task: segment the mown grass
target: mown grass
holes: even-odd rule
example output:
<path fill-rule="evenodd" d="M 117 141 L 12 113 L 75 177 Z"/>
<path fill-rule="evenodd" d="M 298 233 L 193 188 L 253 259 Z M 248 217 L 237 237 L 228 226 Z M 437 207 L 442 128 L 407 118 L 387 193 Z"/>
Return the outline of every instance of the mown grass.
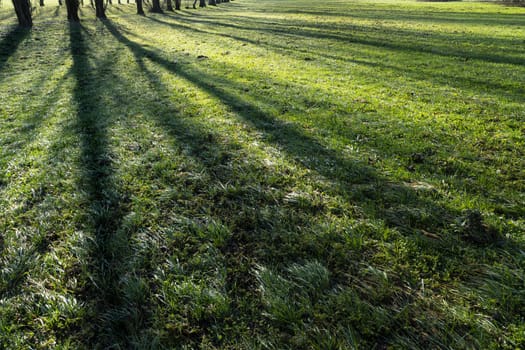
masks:
<path fill-rule="evenodd" d="M 243 0 L 208 8 L 141 17 L 134 15 L 134 5 L 109 6 L 109 21 L 95 21 L 92 9 L 83 6 L 80 26 L 65 22 L 65 9 L 49 4 L 37 11 L 32 31 L 15 30 L 12 9 L 4 4 L 0 12 L 0 348 L 130 348 L 335 349 L 362 348 L 525 348 L 525 196 L 525 98 L 525 9 L 485 3 L 358 2 L 301 0 L 296 2 Z"/>

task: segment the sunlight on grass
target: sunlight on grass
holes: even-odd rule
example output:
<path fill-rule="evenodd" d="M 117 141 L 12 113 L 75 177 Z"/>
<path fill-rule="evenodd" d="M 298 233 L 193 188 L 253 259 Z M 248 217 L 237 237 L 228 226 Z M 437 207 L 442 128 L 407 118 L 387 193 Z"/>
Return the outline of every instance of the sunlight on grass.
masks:
<path fill-rule="evenodd" d="M 9 3 L 0 6 L 0 348 L 227 348 L 238 349 L 467 348 L 520 348 L 524 346 L 525 182 L 525 89 L 525 9 L 478 2 L 346 1 L 235 1 L 197 10 L 136 16 L 134 4 L 108 6 L 108 21 L 97 21 L 89 4 L 81 8 L 81 25 L 66 23 L 64 9 L 51 2 L 35 10 L 35 27 L 29 31 L 14 29 L 15 18 Z"/>

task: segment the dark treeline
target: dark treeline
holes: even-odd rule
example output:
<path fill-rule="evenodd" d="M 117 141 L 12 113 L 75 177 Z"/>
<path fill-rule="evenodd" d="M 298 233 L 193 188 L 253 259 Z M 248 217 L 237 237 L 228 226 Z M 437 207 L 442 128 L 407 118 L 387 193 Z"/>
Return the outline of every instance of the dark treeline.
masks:
<path fill-rule="evenodd" d="M 18 21 L 19 27 L 32 27 L 32 9 L 31 0 L 12 0 L 14 8 Z M 58 0 L 59 6 L 63 6 L 65 2 L 67 13 L 67 19 L 72 22 L 79 22 L 79 8 L 84 5 L 84 0 Z M 138 15 L 145 15 L 144 8 L 144 3 L 148 4 L 151 12 L 158 13 L 163 13 L 164 10 L 160 0 L 151 0 L 151 4 L 148 0 L 135 0 Z M 112 4 L 112 0 L 90 0 L 90 4 L 95 10 L 96 17 L 100 19 L 106 19 L 105 11 L 107 4 Z M 176 10 L 181 10 L 181 4 L 182 0 L 165 0 L 165 10 L 172 12 Z M 193 5 L 194 10 L 197 6 L 197 2 L 199 2 L 199 7 L 205 7 L 209 5 L 215 6 L 220 3 L 227 2 L 231 0 L 208 0 L 208 5 L 205 0 L 194 0 Z M 45 0 L 39 0 L 39 6 L 45 6 Z M 118 5 L 122 4 L 122 0 L 118 0 Z M 125 0 L 129 4 L 131 0 Z"/>

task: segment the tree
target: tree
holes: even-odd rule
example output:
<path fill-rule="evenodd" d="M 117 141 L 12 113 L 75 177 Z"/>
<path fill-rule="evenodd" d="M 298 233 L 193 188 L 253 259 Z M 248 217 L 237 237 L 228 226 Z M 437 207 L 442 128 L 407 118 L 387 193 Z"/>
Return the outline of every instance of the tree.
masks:
<path fill-rule="evenodd" d="M 166 10 L 169 11 L 173 12 L 174 10 L 172 4 L 172 0 L 166 0 Z"/>
<path fill-rule="evenodd" d="M 31 8 L 30 1 L 28 0 L 13 0 L 13 3 L 14 7 L 17 17 L 19 25 L 19 26 L 24 27 L 32 27 L 32 21 Z"/>
<path fill-rule="evenodd" d="M 206 0 L 200 0 L 199 3 L 199 7 L 206 7 Z"/>
<path fill-rule="evenodd" d="M 95 7 L 96 17 L 100 19 L 106 19 L 104 4 L 104 0 L 95 0 Z"/>
<path fill-rule="evenodd" d="M 215 6 L 216 4 L 216 0 L 209 0 L 208 5 Z"/>
<path fill-rule="evenodd" d="M 156 13 L 163 13 L 163 9 L 162 11 L 160 4 L 160 0 L 152 0 L 152 5 L 151 12 Z"/>
<path fill-rule="evenodd" d="M 80 20 L 78 15 L 79 3 L 80 5 L 79 0 L 65 0 L 67 12 L 67 17 L 69 21 L 75 22 L 79 22 Z"/>
<path fill-rule="evenodd" d="M 141 0 L 136 0 L 137 12 L 138 15 L 145 15 L 143 8 L 143 1 Z"/>
<path fill-rule="evenodd" d="M 181 0 L 175 0 L 175 9 L 177 10 L 181 10 Z"/>

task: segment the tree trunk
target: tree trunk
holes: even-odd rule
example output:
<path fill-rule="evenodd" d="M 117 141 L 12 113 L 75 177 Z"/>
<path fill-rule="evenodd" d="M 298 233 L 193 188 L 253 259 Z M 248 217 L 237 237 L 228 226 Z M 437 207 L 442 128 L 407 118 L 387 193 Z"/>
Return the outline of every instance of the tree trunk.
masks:
<path fill-rule="evenodd" d="M 59 6 L 62 6 L 63 5 L 63 1 L 62 0 L 58 0 Z"/>
<path fill-rule="evenodd" d="M 196 9 L 196 4 L 198 0 L 194 0 L 193 5 L 193 9 Z"/>
<path fill-rule="evenodd" d="M 166 0 L 166 10 L 169 11 L 174 12 L 174 10 L 172 4 L 172 0 Z"/>
<path fill-rule="evenodd" d="M 181 0 L 175 0 L 175 9 L 177 10 L 181 10 Z"/>
<path fill-rule="evenodd" d="M 95 3 L 96 17 L 100 19 L 106 19 L 104 4 L 104 0 L 95 0 Z"/>
<path fill-rule="evenodd" d="M 208 3 L 208 5 L 215 6 L 216 5 L 216 1 L 214 0 L 209 0 Z"/>
<path fill-rule="evenodd" d="M 136 0 L 137 12 L 138 15 L 145 15 L 143 8 L 142 0 Z"/>
<path fill-rule="evenodd" d="M 68 21 L 78 22 L 80 21 L 78 13 L 79 5 L 79 0 L 65 0 L 67 12 L 67 15 Z"/>
<path fill-rule="evenodd" d="M 46 6 L 44 4 L 44 0 L 40 0 L 39 3 L 40 6 L 42 7 Z"/>
<path fill-rule="evenodd" d="M 151 12 L 156 13 L 163 13 L 163 12 L 160 5 L 160 0 L 152 0 L 152 7 Z"/>
<path fill-rule="evenodd" d="M 199 3 L 199 7 L 206 7 L 206 0 L 200 0 Z"/>
<path fill-rule="evenodd" d="M 19 25 L 19 26 L 24 27 L 32 27 L 31 5 L 29 0 L 13 0 L 13 3 L 17 17 Z"/>

